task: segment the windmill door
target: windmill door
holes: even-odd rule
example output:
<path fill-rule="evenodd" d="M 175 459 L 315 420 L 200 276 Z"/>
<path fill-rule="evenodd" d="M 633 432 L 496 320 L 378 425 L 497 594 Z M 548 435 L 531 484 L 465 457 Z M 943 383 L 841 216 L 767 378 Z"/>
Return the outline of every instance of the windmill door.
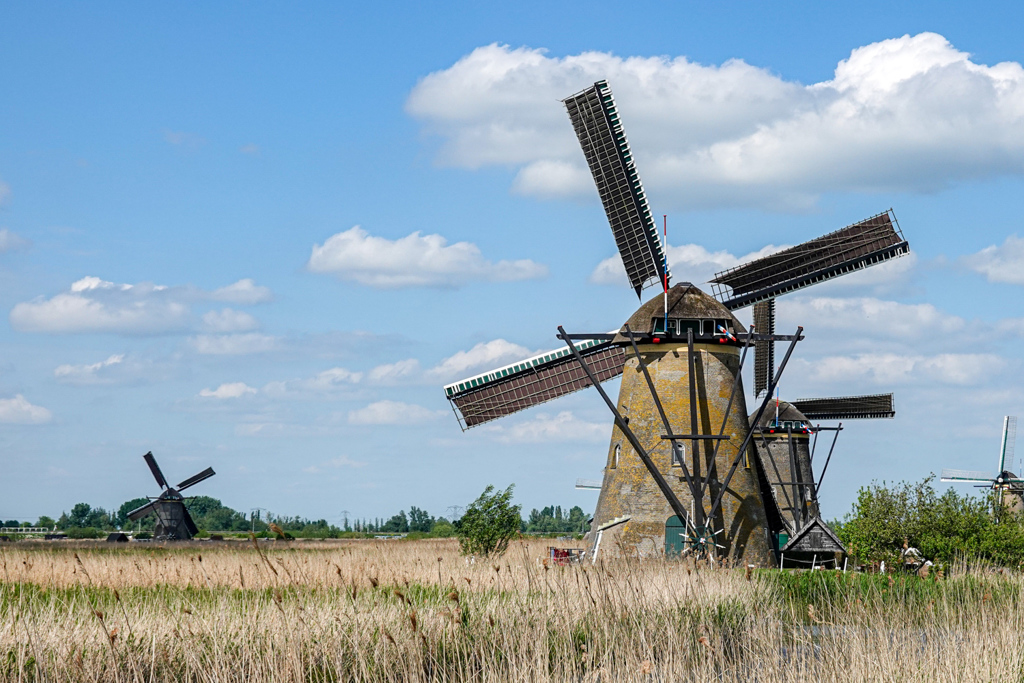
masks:
<path fill-rule="evenodd" d="M 677 557 L 683 552 L 685 545 L 685 526 L 678 516 L 672 516 L 666 521 L 665 530 L 665 552 L 667 557 Z"/>

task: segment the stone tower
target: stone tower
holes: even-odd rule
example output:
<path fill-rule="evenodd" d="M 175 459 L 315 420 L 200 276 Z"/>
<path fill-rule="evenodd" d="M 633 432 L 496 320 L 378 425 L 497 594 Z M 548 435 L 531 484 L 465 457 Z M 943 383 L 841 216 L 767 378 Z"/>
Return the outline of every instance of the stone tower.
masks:
<path fill-rule="evenodd" d="M 662 293 L 638 308 L 627 324 L 638 340 L 639 359 L 630 344 L 624 327 L 614 341 L 625 344 L 626 358 L 617 407 L 683 505 L 701 517 L 709 511 L 749 429 L 742 382 L 736 383 L 741 351 L 735 335 L 747 332 L 727 308 L 689 283 L 679 283 L 670 289 L 667 298 L 667 316 Z M 601 491 L 591 528 L 595 530 L 625 516 L 629 519 L 602 532 L 601 556 L 653 556 L 680 550 L 685 520 L 680 521 L 618 425 L 613 428 Z M 727 488 L 719 511 L 707 524 L 717 533 L 718 556 L 740 563 L 771 567 L 774 563 L 753 448 L 748 448 Z M 725 422 L 725 437 L 715 457 L 715 440 L 681 442 L 683 448 L 674 455 L 670 441 L 662 439 L 665 428 L 639 364 L 645 364 L 671 424 L 673 434 L 691 435 L 690 382 L 695 383 L 697 434 L 718 435 Z M 682 457 L 695 482 L 707 480 L 706 492 L 695 502 L 678 458 Z M 689 371 L 687 331 L 693 332 L 693 377 Z M 726 408 L 732 394 L 734 402 L 726 415 Z M 591 544 L 597 543 L 597 535 L 592 533 Z"/>

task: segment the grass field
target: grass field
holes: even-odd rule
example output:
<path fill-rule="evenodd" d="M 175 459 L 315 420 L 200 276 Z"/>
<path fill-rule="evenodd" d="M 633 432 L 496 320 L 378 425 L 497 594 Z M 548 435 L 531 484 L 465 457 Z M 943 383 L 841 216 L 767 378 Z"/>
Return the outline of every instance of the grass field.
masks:
<path fill-rule="evenodd" d="M 714 569 L 676 561 L 652 560 L 563 567 L 544 567 L 545 540 L 516 543 L 503 558 L 468 563 L 451 540 L 271 544 L 211 543 L 172 547 L 13 543 L 0 545 L 0 681 L 566 681 L 806 681 L 819 680 L 1024 681 L 1024 578 L 985 570 L 955 571 L 948 578 Z"/>

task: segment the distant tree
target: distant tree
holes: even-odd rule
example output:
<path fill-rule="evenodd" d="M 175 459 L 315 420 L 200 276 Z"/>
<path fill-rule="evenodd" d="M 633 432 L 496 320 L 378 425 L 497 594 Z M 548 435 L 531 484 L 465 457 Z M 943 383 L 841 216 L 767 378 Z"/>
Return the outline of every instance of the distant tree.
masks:
<path fill-rule="evenodd" d="M 431 533 L 437 537 L 446 538 L 454 536 L 456 532 L 454 525 L 446 519 L 442 518 L 438 518 L 434 523 L 431 529 Z"/>
<path fill-rule="evenodd" d="M 463 554 L 471 554 L 488 555 L 494 553 L 501 554 L 506 550 L 510 541 L 518 535 L 522 521 L 520 517 L 521 506 L 511 504 L 514 485 L 510 485 L 506 490 L 495 493 L 493 486 L 488 486 L 476 501 L 469 505 L 461 519 L 458 530 L 460 545 Z"/>
<path fill-rule="evenodd" d="M 128 518 L 128 513 L 149 502 L 149 498 L 141 497 L 132 499 L 123 503 L 118 509 L 114 516 L 114 522 L 118 528 L 124 528 L 133 524 Z"/>
<path fill-rule="evenodd" d="M 44 515 L 39 517 L 35 525 L 35 526 L 50 529 L 56 524 L 56 520 Z"/>
<path fill-rule="evenodd" d="M 428 512 L 414 506 L 410 508 L 409 517 L 409 530 L 415 532 L 430 532 L 435 523 L 435 518 L 431 517 Z"/>
<path fill-rule="evenodd" d="M 381 531 L 387 532 L 400 533 L 408 532 L 410 530 L 409 521 L 404 511 L 400 511 L 398 514 L 393 516 L 381 527 Z"/>
<path fill-rule="evenodd" d="M 21 523 L 17 520 L 7 520 L 0 523 L 3 527 L 19 527 Z"/>

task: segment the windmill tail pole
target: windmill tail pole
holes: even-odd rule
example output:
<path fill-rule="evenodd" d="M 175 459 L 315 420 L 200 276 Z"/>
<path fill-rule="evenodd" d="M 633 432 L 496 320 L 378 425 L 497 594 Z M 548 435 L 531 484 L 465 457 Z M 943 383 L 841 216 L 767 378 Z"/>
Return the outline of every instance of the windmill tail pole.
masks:
<path fill-rule="evenodd" d="M 627 323 L 625 329 L 643 374 L 656 406 L 662 419 L 667 434 L 673 434 L 670 422 L 665 411 L 648 370 L 642 359 L 631 329 Z M 693 498 L 697 498 L 698 491 L 685 462 L 681 457 L 680 462 L 685 480 Z M 672 449 L 676 448 L 674 439 L 672 442 Z"/>
<path fill-rule="evenodd" d="M 663 231 L 664 239 L 663 268 L 664 294 L 663 298 L 664 304 L 664 333 L 668 335 L 668 301 L 667 297 L 668 293 L 668 279 L 667 250 L 668 246 L 667 241 L 667 215 L 663 215 Z"/>
<path fill-rule="evenodd" d="M 800 325 L 790 343 L 784 358 L 777 371 L 754 418 L 751 422 L 752 426 L 738 450 L 730 469 L 711 508 L 708 518 L 713 519 L 717 513 L 726 492 L 739 463 L 747 449 L 757 426 L 771 399 L 775 389 L 791 356 L 796 344 L 800 340 L 803 329 Z"/>
<path fill-rule="evenodd" d="M 842 423 L 840 422 L 836 431 L 824 466 L 821 474 L 815 487 L 815 494 L 817 497 L 817 492 L 822 482 L 828 467 L 839 433 L 842 428 Z"/>
<path fill-rule="evenodd" d="M 686 511 L 639 441 L 606 393 L 600 383 L 581 356 L 562 326 L 558 326 L 558 330 L 562 339 L 564 339 L 577 362 L 581 365 L 588 378 L 597 390 L 612 413 L 618 426 L 639 456 L 672 508 L 677 517 L 681 520 L 686 519 Z"/>

